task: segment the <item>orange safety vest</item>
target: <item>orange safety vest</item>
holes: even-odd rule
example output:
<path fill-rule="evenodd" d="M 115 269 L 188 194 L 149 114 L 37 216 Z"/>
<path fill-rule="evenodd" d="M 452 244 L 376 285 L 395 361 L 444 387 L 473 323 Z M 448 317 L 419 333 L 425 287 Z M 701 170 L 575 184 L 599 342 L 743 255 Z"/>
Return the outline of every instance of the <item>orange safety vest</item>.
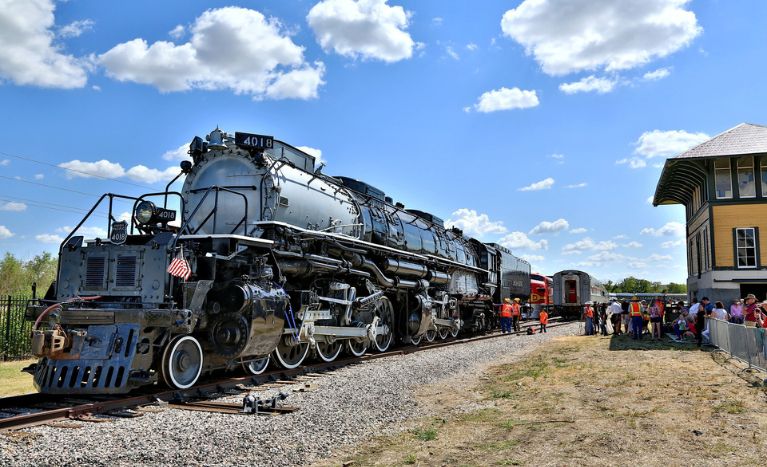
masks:
<path fill-rule="evenodd" d="M 542 310 L 539 314 L 540 323 L 543 324 L 547 324 L 548 322 L 548 316 L 547 312 L 543 311 Z"/>
<path fill-rule="evenodd" d="M 504 303 L 501 308 L 500 313 L 500 317 L 503 318 L 509 318 L 511 317 L 512 309 L 512 305 L 510 304 Z"/>
<path fill-rule="evenodd" d="M 591 307 L 587 305 L 584 311 L 584 316 L 589 318 L 593 318 L 593 311 Z"/>
<path fill-rule="evenodd" d="M 520 306 L 518 303 L 514 303 L 510 306 L 512 307 L 511 316 L 520 316 Z"/>
<path fill-rule="evenodd" d="M 632 302 L 630 305 L 630 316 L 633 317 L 638 317 L 642 315 L 641 310 L 641 304 L 637 302 Z"/>

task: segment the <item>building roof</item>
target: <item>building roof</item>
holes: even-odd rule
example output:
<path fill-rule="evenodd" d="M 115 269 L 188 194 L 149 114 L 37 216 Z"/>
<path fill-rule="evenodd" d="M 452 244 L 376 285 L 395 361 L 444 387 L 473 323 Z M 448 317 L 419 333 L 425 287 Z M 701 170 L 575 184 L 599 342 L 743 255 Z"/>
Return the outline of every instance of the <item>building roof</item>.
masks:
<path fill-rule="evenodd" d="M 702 143 L 675 157 L 674 159 L 728 156 L 743 155 L 761 153 L 767 153 L 767 126 L 759 125 L 748 123 L 742 123 Z"/>
<path fill-rule="evenodd" d="M 654 206 L 665 204 L 688 204 L 692 198 L 692 191 L 696 185 L 705 186 L 706 174 L 701 160 L 727 156 L 734 156 L 767 153 L 767 126 L 748 123 L 742 123 L 700 144 L 677 156 L 667 159 L 657 185 L 653 201 Z"/>

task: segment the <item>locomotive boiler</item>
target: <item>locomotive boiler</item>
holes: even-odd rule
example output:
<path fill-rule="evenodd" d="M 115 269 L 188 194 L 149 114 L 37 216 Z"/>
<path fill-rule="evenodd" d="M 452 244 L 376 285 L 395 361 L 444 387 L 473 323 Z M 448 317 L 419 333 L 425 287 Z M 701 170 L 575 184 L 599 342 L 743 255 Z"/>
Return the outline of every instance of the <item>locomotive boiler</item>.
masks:
<path fill-rule="evenodd" d="M 439 217 L 396 203 L 382 191 L 354 178 L 325 176 L 312 156 L 272 137 L 245 133 L 228 135 L 217 128 L 205 138 L 194 137 L 189 148 L 190 161 L 182 162 L 179 176 L 185 176 L 181 191 L 165 191 L 135 197 L 105 193 L 60 247 L 57 279 L 44 298 L 29 305 L 26 318 L 33 321 L 32 350 L 41 359 L 31 368 L 38 391 L 49 393 L 119 393 L 160 381 L 174 388 L 190 388 L 203 373 L 242 366 L 253 375 L 263 372 L 271 362 L 286 368 L 298 367 L 308 355 L 332 362 L 344 351 L 359 357 L 370 349 L 383 352 L 396 342 L 414 344 L 469 332 L 484 332 L 495 324 L 493 303 L 512 293 L 511 284 L 529 284 L 530 266 L 507 250 L 466 237 L 458 229 L 446 227 Z M 108 210 L 108 238 L 85 239 L 76 233 L 98 208 Z M 117 199 L 134 203 L 131 221 L 117 220 L 112 208 Z"/>

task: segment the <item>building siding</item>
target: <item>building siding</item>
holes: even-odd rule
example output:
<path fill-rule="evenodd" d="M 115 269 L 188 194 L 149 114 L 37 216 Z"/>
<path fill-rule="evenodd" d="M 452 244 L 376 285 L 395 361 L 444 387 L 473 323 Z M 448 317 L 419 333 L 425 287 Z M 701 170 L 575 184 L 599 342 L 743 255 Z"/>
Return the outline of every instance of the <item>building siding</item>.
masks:
<path fill-rule="evenodd" d="M 739 205 L 714 205 L 712 210 L 715 245 L 715 267 L 735 267 L 733 236 L 733 229 L 739 227 L 759 227 L 759 264 L 763 266 L 767 265 L 767 218 L 767 204 L 743 204 Z"/>

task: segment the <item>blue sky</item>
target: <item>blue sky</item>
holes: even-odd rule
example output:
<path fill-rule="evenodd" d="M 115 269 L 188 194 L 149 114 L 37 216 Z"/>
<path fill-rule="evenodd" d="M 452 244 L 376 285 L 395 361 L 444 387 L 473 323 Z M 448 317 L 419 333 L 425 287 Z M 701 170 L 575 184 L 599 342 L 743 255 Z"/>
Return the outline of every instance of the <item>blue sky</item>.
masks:
<path fill-rule="evenodd" d="M 572 266 L 613 281 L 631 274 L 653 280 L 684 282 L 686 274 L 682 207 L 652 207 L 650 202 L 664 159 L 744 121 L 763 124 L 767 3 L 759 1 L 675 0 L 400 1 L 366 0 L 199 2 L 0 0 L 0 119 L 5 137 L 0 152 L 0 249 L 27 258 L 44 250 L 55 251 L 60 240 L 103 191 L 133 194 L 161 189 L 179 164 L 179 147 L 215 128 L 269 134 L 287 142 L 321 151 L 326 173 L 364 179 L 407 206 L 435 213 L 483 240 L 503 243 L 547 274 Z M 89 224 L 94 235 L 107 226 L 104 221 Z"/>

